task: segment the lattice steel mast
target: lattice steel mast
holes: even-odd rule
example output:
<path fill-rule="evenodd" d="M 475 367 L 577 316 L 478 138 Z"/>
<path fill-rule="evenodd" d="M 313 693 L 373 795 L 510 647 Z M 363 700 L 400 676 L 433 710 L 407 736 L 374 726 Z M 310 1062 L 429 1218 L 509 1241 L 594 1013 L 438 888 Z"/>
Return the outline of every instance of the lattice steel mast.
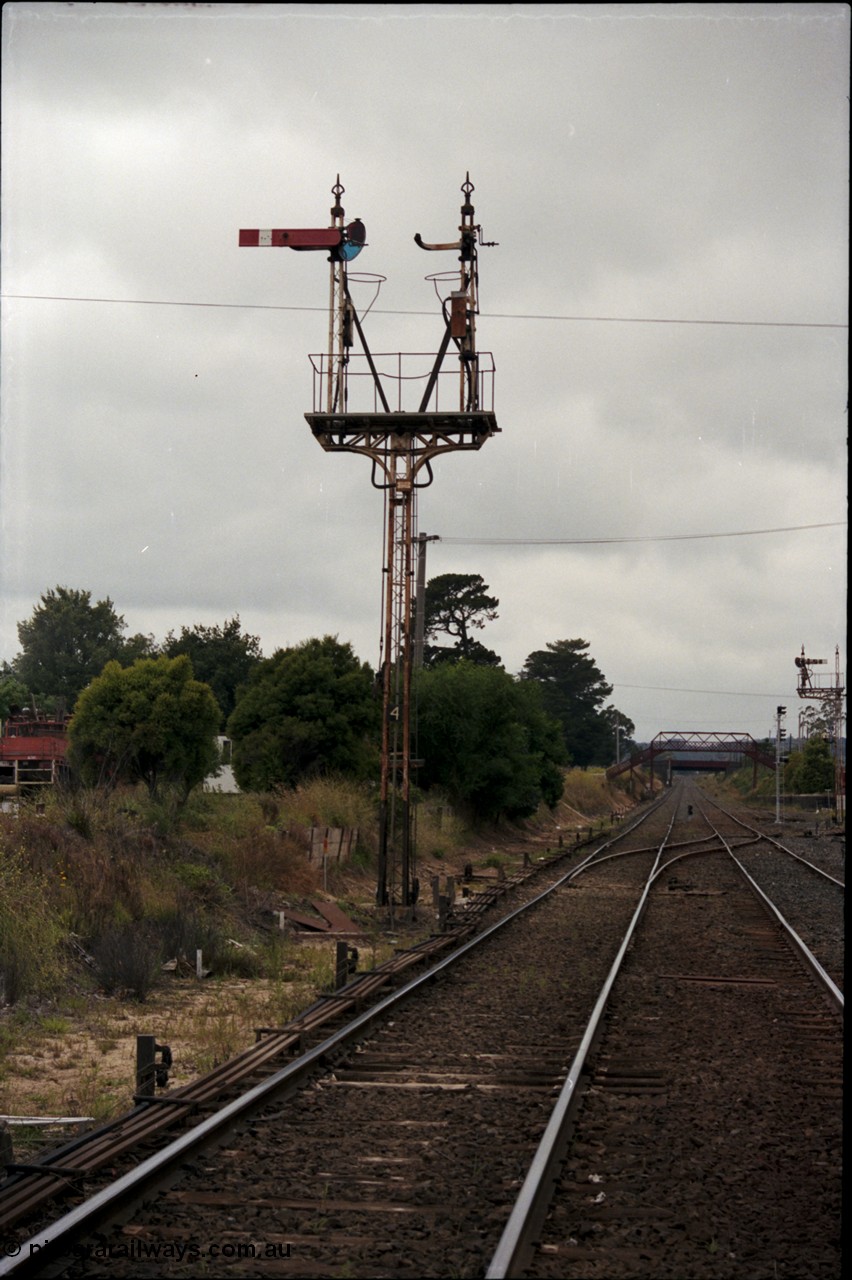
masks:
<path fill-rule="evenodd" d="M 313 411 L 304 416 L 324 450 L 361 453 L 370 459 L 372 484 L 386 493 L 382 682 L 383 710 L 377 903 L 393 908 L 397 866 L 400 870 L 401 905 L 412 908 L 417 896 L 411 810 L 411 679 L 413 659 L 413 545 L 416 529 L 416 491 L 432 483 L 432 459 L 442 453 L 476 449 L 499 430 L 493 410 L 493 360 L 490 354 L 476 351 L 476 318 L 478 314 L 478 248 L 484 244 L 471 199 L 474 188 L 467 174 L 461 189 L 464 197 L 457 240 L 429 245 L 417 234 L 414 241 L 425 251 L 458 251 L 459 271 L 447 298 L 439 286 L 449 279 L 449 272 L 430 276 L 440 299 L 446 328 L 430 370 L 422 367 L 424 356 L 398 352 L 372 355 L 350 293 L 350 282 L 373 283 L 378 290 L 385 277 L 349 274 L 347 266 L 365 244 L 365 229 L 359 220 L 346 226 L 340 199 L 344 191 L 338 179 L 333 189 L 332 227 L 316 231 L 240 232 L 240 245 L 273 244 L 299 249 L 329 249 L 330 277 L 328 353 L 310 357 L 314 373 Z M 449 375 L 443 364 L 452 343 L 458 355 L 456 408 L 440 408 L 440 393 Z M 424 385 L 418 408 L 411 410 L 403 402 L 406 389 Z M 363 350 L 354 352 L 356 335 Z"/>
<path fill-rule="evenodd" d="M 836 818 L 841 819 L 845 800 L 845 766 L 842 755 L 843 729 L 843 701 L 845 690 L 841 671 L 839 645 L 835 650 L 835 669 L 833 683 L 821 682 L 823 676 L 814 674 L 810 668 L 827 664 L 829 660 L 806 657 L 803 644 L 801 654 L 794 659 L 799 672 L 797 691 L 799 698 L 818 701 L 829 708 L 831 717 L 834 752 L 834 806 Z"/>

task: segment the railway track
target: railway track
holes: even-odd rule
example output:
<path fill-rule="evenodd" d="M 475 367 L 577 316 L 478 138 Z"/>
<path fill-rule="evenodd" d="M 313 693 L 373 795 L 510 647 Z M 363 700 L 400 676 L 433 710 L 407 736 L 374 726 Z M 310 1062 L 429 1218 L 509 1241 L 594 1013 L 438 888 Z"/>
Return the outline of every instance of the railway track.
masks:
<path fill-rule="evenodd" d="M 566 1107 L 564 1129 L 536 1154 L 544 1174 L 524 1188 L 486 1275 L 651 1280 L 711 1277 L 832 1280 L 840 1275 L 842 1040 L 842 994 L 818 965 L 803 962 L 797 939 L 781 928 L 777 915 L 741 873 L 742 846 L 732 849 L 734 831 L 743 839 L 743 825 L 729 826 L 727 839 L 694 788 L 684 788 L 680 810 L 713 830 L 718 850 L 661 859 L 644 914 L 604 1007 L 599 1050 L 587 1063 L 572 1063 L 571 1076 L 587 1075 Z"/>
<path fill-rule="evenodd" d="M 686 821 L 686 793 L 677 791 L 635 825 L 604 844 L 507 923 L 469 939 L 430 970 L 252 1090 L 252 1096 L 199 1123 L 120 1185 L 27 1236 L 19 1228 L 2 1274 L 169 1276 L 196 1275 L 389 1276 L 514 1274 L 531 1264 L 529 1274 L 679 1276 L 693 1271 L 658 1271 L 649 1240 L 681 1239 L 666 1212 L 670 1185 L 654 1182 L 661 1151 L 641 1173 L 653 1202 L 636 1201 L 623 1214 L 631 1231 L 652 1223 L 642 1241 L 625 1236 L 622 1220 L 607 1248 L 600 1248 L 617 1172 L 633 1166 L 614 1144 L 579 1136 L 599 1097 L 625 1100 L 634 1123 L 621 1126 L 629 1145 L 645 1130 L 652 1148 L 670 1111 L 683 1141 L 688 1103 L 720 1120 L 720 1075 L 696 1066 L 715 1046 L 696 994 L 741 1012 L 729 1032 L 745 1033 L 758 1009 L 796 1003 L 799 1039 L 823 1043 L 823 1097 L 812 1102 L 812 1148 L 822 1151 L 827 1180 L 832 1186 L 838 1016 L 827 1007 L 806 1011 L 812 980 L 778 940 L 768 941 L 768 915 L 745 887 L 706 816 L 693 812 Z M 740 1226 L 699 1238 L 709 1211 L 697 1223 L 688 1216 L 692 1191 L 674 1199 L 688 1244 L 735 1268 L 706 1274 L 749 1275 L 731 1242 Z M 554 1100 L 565 1109 L 566 1124 L 543 1176 L 544 1201 L 533 1210 L 529 1183 L 553 1120 Z M 721 1154 L 697 1129 L 691 1164 L 711 1170 L 702 1182 L 702 1206 Z M 570 1125 L 579 1125 L 544 1233 L 541 1225 Z M 747 962 L 730 944 L 742 934 L 763 949 L 759 972 L 742 971 Z M 605 977 L 612 987 L 610 1012 L 591 1026 Z M 664 845 L 675 859 L 652 888 L 648 879 Z M 595 1143 L 616 1162 L 592 1168 L 586 1156 Z M 681 1006 L 699 1019 L 691 1031 L 668 1017 Z M 529 1217 L 509 1255 L 505 1225 Z M 607 1271 L 620 1248 L 640 1270 Z M 748 926 L 731 924 L 733 901 L 748 903 Z M 697 941 L 714 938 L 717 951 L 698 967 Z M 636 968 L 648 934 L 651 977 Z M 579 1186 L 584 1227 L 570 1225 Z M 609 979 L 617 956 L 624 957 L 626 980 Z M 782 955 L 793 976 L 764 968 Z M 733 1057 L 750 1070 L 756 1051 L 752 1048 Z M 774 1091 L 780 1069 L 763 1049 Z M 641 897 L 646 914 L 640 933 L 636 908 Z M 679 1186 L 690 1161 L 679 1155 Z M 689 1069 L 677 1058 L 692 1046 Z M 795 1078 L 801 1083 L 811 1068 L 804 1062 Z"/>
<path fill-rule="evenodd" d="M 6 1166 L 7 1176 L 0 1185 L 0 1232 L 3 1238 L 23 1220 L 34 1222 L 39 1210 L 52 1201 L 70 1199 L 75 1202 L 113 1180 L 115 1168 L 136 1163 L 185 1129 L 191 1128 L 264 1079 L 348 1019 L 370 1007 L 420 969 L 431 964 L 477 932 L 501 904 L 521 902 L 541 891 L 542 883 L 554 878 L 565 855 L 556 854 L 456 904 L 446 931 L 396 953 L 390 960 L 370 971 L 359 974 L 338 991 L 323 995 L 285 1026 L 256 1028 L 256 1044 L 189 1084 L 152 1097 L 140 1098 L 132 1111 L 49 1152 L 38 1163 Z"/>
<path fill-rule="evenodd" d="M 844 851 L 842 847 L 814 852 L 811 841 L 786 837 L 782 840 L 770 831 L 761 831 L 753 825 L 753 819 L 737 815 L 702 797 L 700 803 L 723 835 L 736 843 L 736 855 L 745 868 L 769 896 L 842 991 L 844 980 Z"/>

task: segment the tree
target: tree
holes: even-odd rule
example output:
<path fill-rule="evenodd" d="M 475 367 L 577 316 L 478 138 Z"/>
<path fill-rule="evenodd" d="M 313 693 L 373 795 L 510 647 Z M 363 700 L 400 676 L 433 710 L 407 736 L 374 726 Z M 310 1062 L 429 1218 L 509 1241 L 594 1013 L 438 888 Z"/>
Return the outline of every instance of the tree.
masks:
<path fill-rule="evenodd" d="M 102 671 L 107 662 L 114 660 L 127 664 L 151 651 L 151 640 L 140 635 L 124 640 L 122 633 L 127 629 L 123 617 L 117 614 L 111 600 L 107 598 L 92 605 L 90 592 L 58 586 L 43 594 L 30 619 L 18 624 L 18 636 L 23 650 L 13 664 L 15 674 L 37 699 L 62 699 L 71 708 L 80 692 Z"/>
<path fill-rule="evenodd" d="M 416 686 L 418 709 L 418 753 L 425 760 L 418 779 L 425 788 L 436 784 L 444 788 L 453 802 L 466 807 L 476 819 L 496 820 L 502 816 L 515 818 L 532 815 L 543 801 L 553 806 L 562 794 L 563 780 L 560 766 L 566 759 L 558 724 L 544 713 L 538 688 L 515 680 L 503 670 L 462 661 L 442 664 L 419 672 Z"/>
<path fill-rule="evenodd" d="M 236 706 L 237 690 L 248 681 L 251 671 L 262 659 L 259 637 L 242 633 L 239 614 L 224 622 L 222 627 L 197 625 L 191 628 L 182 627 L 179 638 L 170 630 L 163 645 L 163 651 L 169 658 L 184 654 L 190 657 L 196 678 L 211 686 L 220 708 L 224 724 Z"/>
<path fill-rule="evenodd" d="M 365 778 L 377 767 L 377 746 L 381 715 L 373 670 L 356 657 L 350 645 L 328 636 L 308 640 L 295 647 L 279 651 L 255 666 L 228 722 L 227 731 L 233 742 L 233 768 L 238 785 L 247 790 L 268 790 L 278 785 L 294 786 L 306 774 L 331 772 Z"/>
<path fill-rule="evenodd" d="M 453 646 L 439 646 L 426 643 L 424 650 L 424 665 L 433 666 L 440 662 L 466 659 L 483 666 L 501 666 L 500 657 L 470 634 L 471 630 L 484 628 L 486 622 L 497 618 L 498 599 L 488 594 L 488 587 L 480 575 L 444 574 L 429 580 L 425 595 L 424 632 L 427 639 L 443 633 L 454 639 Z"/>
<path fill-rule="evenodd" d="M 815 704 L 809 704 L 802 712 L 800 718 L 804 734 L 808 738 L 815 735 L 831 740 L 834 736 L 836 711 L 834 699 L 829 696 Z"/>
<path fill-rule="evenodd" d="M 624 759 L 636 746 L 634 739 L 635 725 L 631 719 L 609 704 L 601 714 L 603 737 L 600 754 L 603 762 L 610 756 L 614 761 L 618 750 L 620 759 Z"/>
<path fill-rule="evenodd" d="M 69 728 L 69 753 L 71 762 L 86 782 L 143 781 L 155 799 L 165 787 L 176 787 L 184 796 L 216 768 L 219 760 L 216 736 L 221 714 L 211 688 L 194 678 L 191 662 L 185 655 L 171 657 L 141 658 L 125 669 L 116 661 L 111 661 L 80 695 Z"/>
<path fill-rule="evenodd" d="M 561 723 L 566 748 L 573 764 L 583 767 L 590 764 L 611 762 L 614 752 L 614 723 L 612 715 L 621 715 L 612 708 L 604 715 L 602 705 L 613 689 L 588 653 L 589 643 L 581 638 L 548 643 L 545 650 L 535 651 L 527 657 L 522 673 L 522 679 L 535 681 L 541 686 L 544 709 Z"/>
<path fill-rule="evenodd" d="M 835 780 L 835 767 L 828 741 L 823 737 L 817 735 L 809 738 L 801 751 L 792 753 L 784 769 L 784 785 L 787 792 L 798 794 L 812 794 L 825 791 L 833 791 Z"/>
<path fill-rule="evenodd" d="M 27 705 L 28 695 L 26 687 L 16 678 L 8 664 L 4 663 L 3 668 L 0 672 L 0 722 L 14 712 L 22 710 Z"/>

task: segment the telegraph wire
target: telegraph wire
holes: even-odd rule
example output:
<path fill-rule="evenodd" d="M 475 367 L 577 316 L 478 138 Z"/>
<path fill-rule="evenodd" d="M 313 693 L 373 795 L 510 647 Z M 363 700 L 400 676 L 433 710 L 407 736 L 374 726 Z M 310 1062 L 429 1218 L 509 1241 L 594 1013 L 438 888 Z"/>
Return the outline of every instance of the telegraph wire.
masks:
<path fill-rule="evenodd" d="M 848 323 L 712 319 L 695 319 L 672 317 L 632 317 L 595 315 L 591 316 L 537 313 L 500 313 L 480 312 L 483 319 L 532 320 L 583 323 L 606 323 L 751 327 L 831 329 L 848 329 Z M 55 301 L 123 305 L 206 308 L 211 309 L 244 309 L 269 311 L 326 312 L 328 308 L 302 305 L 234 303 L 134 298 L 114 298 L 62 295 L 41 295 L 2 293 L 2 299 Z M 435 317 L 433 311 L 372 308 L 371 315 Z"/>
<path fill-rule="evenodd" d="M 612 688 L 646 690 L 708 695 L 765 698 L 774 698 L 789 697 L 789 692 L 782 694 L 778 693 L 746 691 L 734 691 L 684 688 L 663 686 L 649 686 L 611 681 Z"/>
<path fill-rule="evenodd" d="M 449 537 L 439 536 L 440 541 L 450 545 L 507 546 L 550 546 L 597 545 L 695 540 L 706 540 L 723 538 L 756 536 L 815 529 L 846 526 L 847 520 L 752 530 L 729 531 L 709 533 L 633 536 L 598 538 L 556 539 L 523 539 L 475 537 Z"/>

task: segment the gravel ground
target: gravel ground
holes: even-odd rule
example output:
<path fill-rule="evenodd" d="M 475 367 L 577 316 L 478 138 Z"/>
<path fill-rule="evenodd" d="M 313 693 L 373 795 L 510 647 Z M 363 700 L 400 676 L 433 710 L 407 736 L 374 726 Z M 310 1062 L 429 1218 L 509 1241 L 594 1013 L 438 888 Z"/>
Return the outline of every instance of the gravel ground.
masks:
<path fill-rule="evenodd" d="M 439 981 L 312 1087 L 234 1130 L 221 1150 L 189 1159 L 175 1188 L 152 1197 L 128 1222 L 87 1240 L 60 1275 L 128 1277 L 239 1276 L 465 1277 L 484 1273 L 588 1014 L 617 946 L 650 858 L 636 855 L 608 863 L 528 912 L 509 940 L 487 944 L 458 974 Z M 840 1044 L 833 1015 L 811 1007 L 810 986 L 796 963 L 778 978 L 778 946 L 766 936 L 766 914 L 753 905 L 737 924 L 729 913 L 740 892 L 731 863 L 698 856 L 681 862 L 645 919 L 656 921 L 648 970 L 638 945 L 630 952 L 628 978 L 614 1006 L 605 1056 L 582 1113 L 565 1182 L 551 1221 L 558 1229 L 529 1274 L 597 1280 L 833 1280 L 838 1273 Z M 795 927 L 820 942 L 836 925 L 833 901 L 804 868 L 790 869 L 757 853 L 766 885 L 774 875 L 801 912 Z M 618 1065 L 648 1072 L 641 1088 L 612 1087 Z M 843 858 L 836 842 L 820 838 L 826 860 Z M 710 985 L 686 980 L 690 973 L 732 978 Z M 674 834 L 684 840 L 700 835 L 694 820 Z M 816 841 L 796 836 L 811 851 Z"/>
<path fill-rule="evenodd" d="M 291 1245 L 292 1257 L 281 1263 L 234 1262 L 226 1274 L 265 1275 L 314 1276 L 345 1275 L 364 1277 L 476 1276 L 493 1251 L 603 978 L 608 969 L 651 861 L 647 857 L 623 861 L 530 909 L 507 938 L 491 940 L 454 973 L 410 1001 L 382 1031 L 308 1089 L 240 1127 L 219 1154 L 191 1159 L 176 1190 L 161 1194 L 135 1216 L 131 1226 L 83 1243 L 78 1262 L 62 1273 L 71 1276 L 151 1277 L 203 1275 L 209 1252 L 222 1244 Z M 192 1257 L 145 1259 L 126 1253 L 130 1240 L 150 1246 L 191 1245 Z"/>
<path fill-rule="evenodd" d="M 816 957 L 837 985 L 843 991 L 845 927 L 843 889 L 815 873 L 768 843 L 736 849 L 736 855 Z M 763 814 L 760 825 L 775 841 L 845 884 L 845 834 L 822 822 L 818 836 L 816 821 L 809 819 L 799 822 L 776 825 Z M 745 821 L 757 826 L 754 815 L 737 814 Z"/>
<path fill-rule="evenodd" d="M 539 1250 L 527 1276 L 590 1280 L 839 1280 L 841 1266 L 842 1028 L 790 954 L 769 930 L 766 917 L 723 857 L 689 859 L 675 886 L 655 895 L 616 989 L 597 1073 L 583 1103 L 558 1192 Z M 624 1069 L 646 1075 L 646 1085 L 617 1078 Z"/>

